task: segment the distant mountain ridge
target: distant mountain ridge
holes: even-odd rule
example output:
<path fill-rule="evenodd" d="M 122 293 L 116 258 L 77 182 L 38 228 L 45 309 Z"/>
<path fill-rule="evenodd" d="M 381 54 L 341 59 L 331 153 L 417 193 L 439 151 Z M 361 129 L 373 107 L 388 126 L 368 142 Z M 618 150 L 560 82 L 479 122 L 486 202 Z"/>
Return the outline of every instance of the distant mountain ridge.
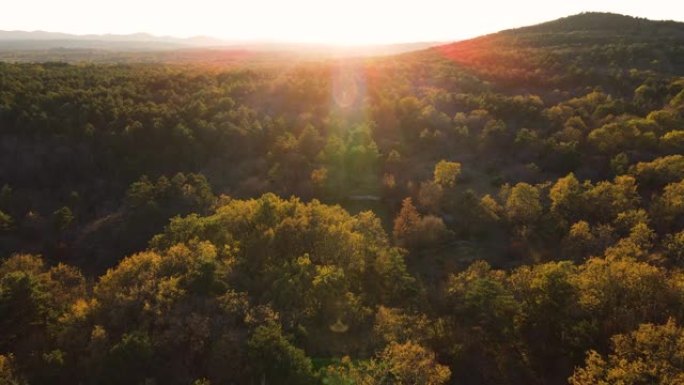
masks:
<path fill-rule="evenodd" d="M 202 45 L 223 44 L 227 43 L 226 41 L 206 36 L 195 36 L 187 38 L 180 38 L 169 36 L 159 36 L 147 33 L 119 34 L 90 34 L 82 35 L 57 32 L 38 31 L 21 31 L 17 30 L 7 31 L 0 30 L 0 41 L 43 40 L 53 41 L 58 40 L 92 41 L 131 42 L 156 42 L 171 43 L 187 45 Z"/>
<path fill-rule="evenodd" d="M 56 32 L 36 31 L 0 31 L 0 50 L 41 50 L 61 48 L 72 49 L 144 50 L 162 50 L 217 46 L 230 44 L 230 42 L 206 36 L 196 36 L 188 38 L 180 38 L 168 36 L 158 36 L 146 33 L 125 34 L 121 35 L 113 34 L 96 34 L 80 35 Z"/>
<path fill-rule="evenodd" d="M 316 54 L 335 57 L 390 55 L 423 49 L 439 44 L 435 42 L 424 42 L 351 46 L 337 46 L 313 43 L 303 43 L 226 40 L 205 36 L 195 36 L 187 38 L 181 38 L 169 36 L 158 36 L 147 33 L 139 33 L 119 35 L 115 34 L 98 34 L 81 35 L 41 31 L 0 31 L 0 60 L 39 61 L 52 59 L 51 54 L 56 54 L 59 60 L 78 61 L 96 57 L 107 59 L 109 53 L 131 52 L 136 53 L 145 53 L 166 51 L 172 53 L 177 52 L 186 59 L 199 50 L 212 50 L 211 56 L 220 51 L 249 51 L 261 53 L 299 53 L 307 55 Z M 70 51 L 74 54 L 73 60 L 64 55 Z"/>

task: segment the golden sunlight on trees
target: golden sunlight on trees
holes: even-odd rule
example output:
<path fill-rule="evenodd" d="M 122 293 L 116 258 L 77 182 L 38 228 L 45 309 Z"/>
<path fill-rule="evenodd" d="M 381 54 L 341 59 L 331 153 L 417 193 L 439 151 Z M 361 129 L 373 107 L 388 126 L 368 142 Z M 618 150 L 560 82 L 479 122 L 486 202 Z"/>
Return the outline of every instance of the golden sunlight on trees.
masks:
<path fill-rule="evenodd" d="M 461 171 L 461 164 L 457 162 L 451 162 L 443 160 L 435 164 L 434 173 L 434 177 L 433 179 L 435 183 L 447 188 L 455 185 L 456 178 L 460 175 Z"/>
<path fill-rule="evenodd" d="M 644 324 L 639 326 L 637 330 L 626 334 L 615 335 L 612 339 L 612 347 L 610 355 L 604 356 L 592 350 L 587 355 L 585 366 L 576 370 L 570 379 L 571 385 L 584 385 L 604 383 L 637 384 L 647 383 L 668 384 L 675 384 L 684 381 L 684 357 L 682 347 L 684 343 L 684 332 L 676 323 L 673 318 L 662 325 Z"/>
<path fill-rule="evenodd" d="M 390 383 L 400 385 L 416 385 L 420 384 L 433 385 L 444 385 L 450 379 L 451 373 L 449 368 L 436 362 L 434 353 L 415 343 L 409 342 L 403 344 L 393 343 L 389 345 L 373 359 L 367 362 L 353 363 L 348 358 L 343 358 L 339 365 L 328 369 L 326 374 L 328 383 L 335 384 L 351 383 L 356 384 L 375 384 Z"/>
<path fill-rule="evenodd" d="M 88 41 L 89 49 L 38 49 L 53 42 L 14 40 L 0 44 L 0 385 L 123 384 L 498 385 L 683 384 L 684 243 L 684 24 L 602 13 L 583 14 L 431 48 L 420 44 L 362 48 L 283 47 L 195 50 L 95 49 L 105 42 Z"/>

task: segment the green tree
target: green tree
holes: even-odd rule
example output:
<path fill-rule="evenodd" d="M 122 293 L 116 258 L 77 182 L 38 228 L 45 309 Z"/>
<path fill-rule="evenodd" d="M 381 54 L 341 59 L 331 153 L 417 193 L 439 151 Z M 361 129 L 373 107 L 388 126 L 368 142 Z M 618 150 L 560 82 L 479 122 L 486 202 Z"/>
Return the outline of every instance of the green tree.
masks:
<path fill-rule="evenodd" d="M 316 379 L 311 361 L 302 350 L 295 347 L 283 336 L 279 326 L 271 324 L 258 327 L 254 331 L 248 342 L 249 357 L 255 369 L 256 380 L 265 383 L 292 384 L 316 384 Z"/>
<path fill-rule="evenodd" d="M 441 343 L 447 346 L 446 350 L 454 363 L 452 367 L 456 373 L 460 373 L 465 377 L 464 381 L 476 383 L 515 383 L 524 379 L 530 374 L 523 357 L 527 354 L 519 336 L 516 324 L 523 315 L 520 303 L 516 300 L 511 287 L 507 281 L 505 272 L 491 269 L 490 265 L 483 261 L 476 261 L 464 271 L 450 276 L 446 288 L 445 298 L 447 307 L 444 311 L 446 333 Z"/>
<path fill-rule="evenodd" d="M 577 267 L 570 262 L 564 261 L 517 268 L 511 274 L 508 280 L 515 296 L 521 304 L 521 316 L 516 325 L 522 339 L 529 350 L 529 364 L 544 381 L 550 383 L 557 381 L 559 374 L 570 371 L 574 363 L 579 362 L 584 355 L 583 334 L 584 314 L 579 305 L 579 292 L 573 283 L 578 271 Z"/>
<path fill-rule="evenodd" d="M 450 369 L 446 366 L 439 364 L 433 352 L 413 342 L 409 341 L 405 343 L 391 343 L 382 351 L 377 354 L 376 358 L 365 362 L 354 363 L 348 358 L 343 358 L 339 364 L 327 368 L 325 375 L 325 382 L 337 385 L 348 384 L 361 384 L 376 385 L 385 384 L 408 385 L 441 385 L 447 383 L 451 375 Z"/>
<path fill-rule="evenodd" d="M 684 263 L 684 230 L 675 234 L 668 234 L 665 238 L 663 242 L 668 260 L 673 264 L 677 266 L 682 266 Z"/>
<path fill-rule="evenodd" d="M 656 222 L 660 228 L 664 230 L 677 228 L 677 226 L 684 217 L 684 179 L 677 183 L 668 184 L 663 190 L 662 195 L 653 202 L 651 212 L 652 210 L 652 217 L 656 219 Z"/>
<path fill-rule="evenodd" d="M 461 164 L 458 162 L 453 162 L 442 160 L 436 164 L 434 170 L 433 181 L 438 184 L 445 188 L 449 188 L 454 186 L 457 178 L 461 173 Z"/>
<path fill-rule="evenodd" d="M 668 275 L 663 269 L 628 258 L 592 258 L 580 266 L 579 273 L 573 281 L 580 293 L 579 305 L 590 314 L 595 323 L 596 329 L 593 333 L 595 342 L 594 348 L 599 348 L 610 336 L 632 330 L 641 323 L 652 322 L 663 322 L 676 308 L 678 294 L 676 289 L 668 279 Z"/>
<path fill-rule="evenodd" d="M 74 219 L 74 215 L 69 207 L 64 206 L 57 210 L 53 212 L 54 223 L 56 230 L 62 231 L 66 230 L 73 221 Z"/>
<path fill-rule="evenodd" d="M 624 257 L 633 258 L 639 260 L 647 260 L 649 253 L 653 247 L 653 242 L 655 239 L 655 232 L 645 223 L 641 222 L 633 226 L 628 237 L 621 239 L 614 245 L 605 250 L 606 257 L 620 258 Z"/>
<path fill-rule="evenodd" d="M 631 173 L 639 180 L 640 185 L 647 186 L 651 188 L 659 188 L 667 184 L 679 181 L 684 179 L 684 155 L 672 155 L 658 158 L 650 162 L 639 162 L 631 169 Z"/>
<path fill-rule="evenodd" d="M 633 385 L 642 384 L 676 384 L 684 382 L 684 333 L 672 318 L 671 319 L 662 325 L 646 324 L 639 325 L 638 329 L 627 334 L 620 334 L 612 337 L 612 347 L 610 355 L 604 356 L 593 350 L 588 353 L 584 367 L 577 368 L 570 379 L 571 385 L 617 384 Z"/>
<path fill-rule="evenodd" d="M 330 332 L 330 326 L 340 318 L 351 328 L 366 325 L 372 313 L 371 307 L 379 303 L 390 305 L 396 301 L 405 301 L 414 289 L 414 281 L 405 268 L 401 250 L 392 247 L 379 219 L 369 211 L 352 216 L 339 206 L 329 206 L 316 201 L 304 203 L 295 198 L 284 200 L 272 194 L 267 194 L 257 199 L 228 201 L 211 215 L 203 217 L 196 215 L 173 219 L 165 231 L 150 242 L 156 250 L 167 250 L 175 244 L 191 242 L 195 239 L 207 242 L 220 253 L 227 252 L 234 257 L 234 285 L 242 291 L 255 293 L 255 305 L 271 305 L 279 314 L 287 332 L 306 328 L 310 338 L 320 338 Z M 341 338 L 337 347 L 330 344 L 326 349 L 343 348 L 345 342 Z"/>
<path fill-rule="evenodd" d="M 11 216 L 7 214 L 0 210 L 0 231 L 7 231 L 13 228 L 14 224 Z"/>
<path fill-rule="evenodd" d="M 392 378 L 394 383 L 402 385 L 416 385 L 420 384 L 431 385 L 439 385 L 444 384 L 449 380 L 451 373 L 448 367 L 441 365 L 436 362 L 435 354 L 419 345 L 411 342 L 402 344 L 396 343 L 389 344 L 380 355 L 379 360 L 386 364 L 389 377 Z"/>
<path fill-rule="evenodd" d="M 620 175 L 624 174 L 627 170 L 629 165 L 629 159 L 626 153 L 622 152 L 613 157 L 610 162 L 610 166 L 612 170 L 616 175 Z"/>
<path fill-rule="evenodd" d="M 587 216 L 601 222 L 611 222 L 616 218 L 619 213 L 636 209 L 640 201 L 640 197 L 637 191 L 636 179 L 629 175 L 616 176 L 612 183 L 608 181 L 603 181 L 598 183 L 594 186 L 586 189 L 583 195 L 583 199 L 587 204 Z"/>
<path fill-rule="evenodd" d="M 583 210 L 582 187 L 572 172 L 566 176 L 558 179 L 556 183 L 551 188 L 549 192 L 549 197 L 551 201 L 551 210 L 558 213 L 567 219 L 572 220 L 578 217 Z"/>
<path fill-rule="evenodd" d="M 589 223 L 585 221 L 580 221 L 573 224 L 563 242 L 563 255 L 568 257 L 573 260 L 578 261 L 590 256 L 596 252 L 601 252 L 597 249 L 598 243 L 596 237 L 592 232 Z"/>
<path fill-rule="evenodd" d="M 515 225 L 518 232 L 525 238 L 529 236 L 542 215 L 543 207 L 541 203 L 539 188 L 525 183 L 518 183 L 511 189 L 505 204 L 506 215 L 511 223 Z"/>
<path fill-rule="evenodd" d="M 97 382 L 108 384 L 135 383 L 144 383 L 146 379 L 150 378 L 152 370 L 152 360 L 154 357 L 154 351 L 149 336 L 141 332 L 128 333 L 124 334 L 119 342 L 114 345 L 109 351 L 105 359 L 104 366 L 104 372 Z"/>

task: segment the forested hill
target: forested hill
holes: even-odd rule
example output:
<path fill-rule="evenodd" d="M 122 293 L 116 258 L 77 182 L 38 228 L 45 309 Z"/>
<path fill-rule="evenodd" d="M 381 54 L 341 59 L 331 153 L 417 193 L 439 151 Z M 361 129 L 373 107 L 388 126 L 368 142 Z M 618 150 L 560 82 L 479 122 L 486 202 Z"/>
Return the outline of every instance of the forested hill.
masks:
<path fill-rule="evenodd" d="M 531 33 L 560 34 L 564 33 L 577 34 L 588 32 L 599 32 L 608 37 L 619 35 L 628 35 L 656 38 L 684 38 L 684 23 L 673 21 L 658 21 L 611 13 L 587 12 L 535 25 L 502 32 L 509 34 L 522 34 Z"/>
<path fill-rule="evenodd" d="M 258 62 L 244 59 L 172 61 L 133 55 L 130 64 L 80 62 L 0 63 L 0 384 L 117 384 L 508 385 L 679 384 L 684 377 L 684 53 L 679 22 L 657 22 L 605 14 L 583 14 L 548 23 L 395 56 L 302 60 L 276 54 Z"/>
<path fill-rule="evenodd" d="M 552 87 L 591 86 L 608 75 L 616 80 L 615 87 L 634 70 L 651 71 L 655 74 L 684 75 L 684 23 L 671 21 L 657 21 L 607 13 L 584 13 L 533 26 L 509 30 L 466 41 L 435 47 L 437 51 L 460 63 L 471 67 L 483 76 L 503 82 L 525 86 L 540 85 Z"/>

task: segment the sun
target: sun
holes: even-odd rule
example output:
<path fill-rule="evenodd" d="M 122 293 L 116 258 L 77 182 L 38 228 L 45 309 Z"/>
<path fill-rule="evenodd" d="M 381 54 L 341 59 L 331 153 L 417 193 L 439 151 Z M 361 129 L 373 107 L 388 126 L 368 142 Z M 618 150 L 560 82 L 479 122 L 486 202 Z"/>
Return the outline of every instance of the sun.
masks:
<path fill-rule="evenodd" d="M 235 7 L 226 5 L 224 10 L 203 17 L 199 26 L 190 21 L 174 27 L 192 30 L 212 28 L 207 34 L 229 40 L 237 37 L 241 40 L 333 45 L 339 46 L 379 45 L 422 40 L 421 33 L 429 29 L 430 21 L 411 20 L 412 14 L 399 5 L 389 5 L 386 1 L 374 2 L 364 2 L 356 0 L 343 1 L 321 1 L 295 0 L 288 2 L 268 2 L 268 13 L 258 7 L 259 0 L 250 3 L 243 3 L 239 11 L 244 17 L 232 18 L 227 23 L 223 15 L 237 13 Z"/>

